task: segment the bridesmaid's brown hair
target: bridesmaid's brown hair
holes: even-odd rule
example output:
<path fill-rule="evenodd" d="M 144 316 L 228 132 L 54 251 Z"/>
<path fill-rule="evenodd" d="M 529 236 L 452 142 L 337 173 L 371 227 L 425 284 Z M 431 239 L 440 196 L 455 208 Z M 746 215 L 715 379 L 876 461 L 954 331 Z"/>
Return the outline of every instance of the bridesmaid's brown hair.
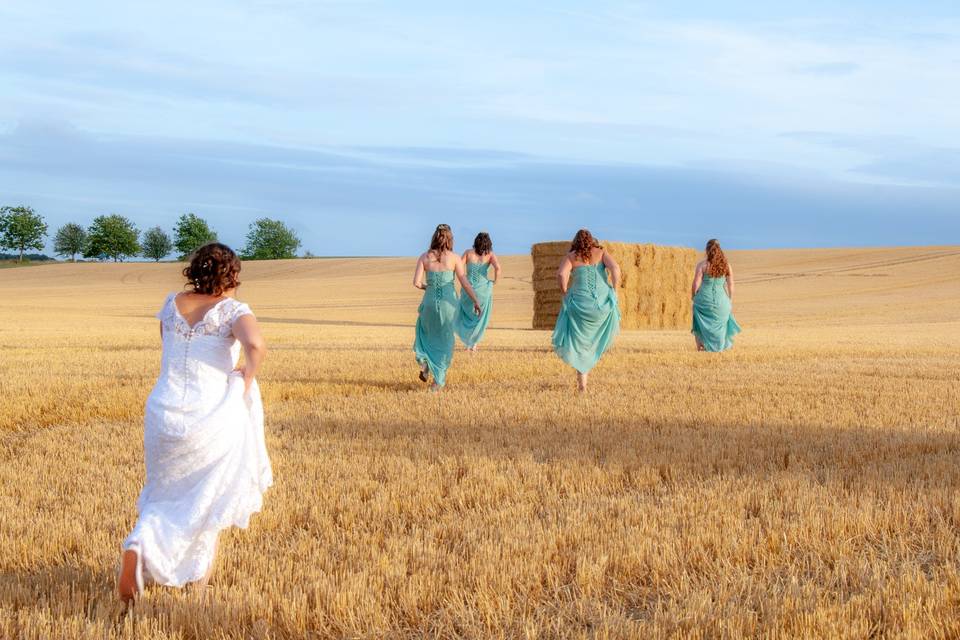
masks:
<path fill-rule="evenodd" d="M 444 251 L 453 251 L 453 235 L 450 226 L 445 224 L 439 224 L 432 237 L 430 245 L 429 252 L 435 253 L 437 263 L 442 256 Z"/>
<path fill-rule="evenodd" d="M 473 248 L 477 255 L 482 256 L 492 252 L 492 241 L 488 233 L 484 232 L 479 232 L 476 237 L 473 244 Z"/>

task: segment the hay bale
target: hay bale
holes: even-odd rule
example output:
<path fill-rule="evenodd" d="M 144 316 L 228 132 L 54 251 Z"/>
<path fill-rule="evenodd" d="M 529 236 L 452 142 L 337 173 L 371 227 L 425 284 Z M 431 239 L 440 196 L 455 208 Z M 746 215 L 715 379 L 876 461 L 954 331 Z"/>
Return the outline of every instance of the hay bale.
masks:
<path fill-rule="evenodd" d="M 689 290 L 698 255 L 693 249 L 645 244 L 606 242 L 603 247 L 621 266 L 622 278 L 618 294 L 623 329 L 689 329 L 692 319 L 692 303 Z M 556 276 L 558 266 L 569 250 L 570 242 L 546 242 L 533 245 L 531 252 L 533 259 L 534 317 L 532 326 L 536 329 L 553 329 L 562 304 L 562 298 Z"/>

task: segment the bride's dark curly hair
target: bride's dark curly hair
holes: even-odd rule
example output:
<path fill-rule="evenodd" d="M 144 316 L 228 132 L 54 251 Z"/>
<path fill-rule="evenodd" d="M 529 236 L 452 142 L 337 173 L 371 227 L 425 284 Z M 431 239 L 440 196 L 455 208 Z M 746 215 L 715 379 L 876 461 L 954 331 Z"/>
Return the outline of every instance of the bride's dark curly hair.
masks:
<path fill-rule="evenodd" d="M 214 242 L 199 247 L 190 257 L 189 265 L 183 270 L 183 275 L 188 281 L 188 285 L 193 287 L 193 292 L 214 296 L 220 296 L 226 291 L 234 289 L 240 285 L 239 275 L 241 268 L 241 263 L 235 252 L 225 244 Z"/>
<path fill-rule="evenodd" d="M 577 258 L 584 262 L 591 262 L 593 248 L 603 248 L 592 235 L 590 231 L 586 229 L 580 229 L 576 234 L 571 244 L 570 251 L 574 253 Z"/>

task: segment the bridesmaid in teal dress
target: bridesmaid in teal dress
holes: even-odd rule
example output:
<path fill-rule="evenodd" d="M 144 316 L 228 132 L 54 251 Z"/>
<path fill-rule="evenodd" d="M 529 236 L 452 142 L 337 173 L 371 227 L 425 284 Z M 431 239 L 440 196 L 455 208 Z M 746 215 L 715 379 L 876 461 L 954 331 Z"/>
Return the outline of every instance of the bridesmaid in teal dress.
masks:
<path fill-rule="evenodd" d="M 580 229 L 572 242 L 570 251 L 562 262 L 558 271 L 558 279 L 564 298 L 552 338 L 554 350 L 561 359 L 576 370 L 579 391 L 585 391 L 589 372 L 612 343 L 620 328 L 620 314 L 616 293 L 622 275 L 617 263 L 596 241 L 588 230 Z M 608 282 L 608 272 L 612 282 Z"/>
<path fill-rule="evenodd" d="M 732 313 L 732 302 L 734 291 L 734 280 L 732 270 L 717 239 L 710 239 L 706 246 L 706 259 L 697 264 L 692 288 L 693 302 L 693 314 L 692 331 L 699 351 L 718 352 L 727 350 L 733 346 L 733 339 L 741 330 Z"/>
<path fill-rule="evenodd" d="M 467 276 L 477 296 L 482 310 L 479 317 L 474 311 L 472 302 L 468 296 L 461 295 L 459 309 L 455 323 L 455 330 L 469 352 L 475 352 L 489 323 L 492 307 L 493 286 L 500 278 L 501 268 L 497 258 L 492 249 L 492 242 L 487 232 L 481 232 L 475 238 L 472 249 L 467 250 L 462 257 L 466 267 Z M 491 265 L 494 270 L 494 277 L 489 279 L 488 272 Z"/>
<path fill-rule="evenodd" d="M 427 382 L 429 374 L 433 376 L 433 390 L 438 390 L 445 385 L 447 371 L 452 361 L 455 342 L 454 331 L 454 321 L 460 305 L 454 286 L 454 277 L 459 280 L 463 291 L 473 302 L 473 312 L 479 316 L 481 309 L 476 294 L 467 278 L 462 258 L 453 252 L 453 236 L 449 225 L 441 224 L 435 229 L 429 250 L 418 258 L 413 284 L 424 292 L 416 325 L 416 333 L 413 347 L 420 370 L 420 380 Z"/>

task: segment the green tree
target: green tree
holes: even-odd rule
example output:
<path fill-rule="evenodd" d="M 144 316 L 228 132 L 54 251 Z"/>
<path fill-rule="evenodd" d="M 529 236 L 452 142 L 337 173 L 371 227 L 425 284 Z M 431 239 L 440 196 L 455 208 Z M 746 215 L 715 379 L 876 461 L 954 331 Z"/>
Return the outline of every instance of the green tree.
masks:
<path fill-rule="evenodd" d="M 144 234 L 142 244 L 142 253 L 143 257 L 151 258 L 158 262 L 173 251 L 173 244 L 169 236 L 158 226 L 147 230 Z"/>
<path fill-rule="evenodd" d="M 85 257 L 100 258 L 111 258 L 115 261 L 122 261 L 125 257 L 135 256 L 140 254 L 139 231 L 132 221 L 120 215 L 114 214 L 95 218 L 89 230 L 88 235 L 89 240 L 84 253 Z"/>
<path fill-rule="evenodd" d="M 54 239 L 54 250 L 57 255 L 66 256 L 70 256 L 71 261 L 75 262 L 77 254 L 82 254 L 86 246 L 88 238 L 85 230 L 81 225 L 73 223 L 68 223 L 59 228 L 56 233 Z"/>
<path fill-rule="evenodd" d="M 19 254 L 18 261 L 22 263 L 25 250 L 30 249 L 42 250 L 44 246 L 44 239 L 47 235 L 47 226 L 42 217 L 34 212 L 32 208 L 24 206 L 13 207 L 5 206 L 0 209 L 0 248 L 6 248 L 18 250 Z"/>
<path fill-rule="evenodd" d="M 246 246 L 242 252 L 243 258 L 257 260 L 294 258 L 301 242 L 293 230 L 280 221 L 267 218 L 259 218 L 251 224 L 246 239 Z"/>
<path fill-rule="evenodd" d="M 181 216 L 178 220 L 174 229 L 174 246 L 180 254 L 180 260 L 184 259 L 200 247 L 206 244 L 217 240 L 217 233 L 212 230 L 206 221 L 192 213 L 188 213 Z"/>

